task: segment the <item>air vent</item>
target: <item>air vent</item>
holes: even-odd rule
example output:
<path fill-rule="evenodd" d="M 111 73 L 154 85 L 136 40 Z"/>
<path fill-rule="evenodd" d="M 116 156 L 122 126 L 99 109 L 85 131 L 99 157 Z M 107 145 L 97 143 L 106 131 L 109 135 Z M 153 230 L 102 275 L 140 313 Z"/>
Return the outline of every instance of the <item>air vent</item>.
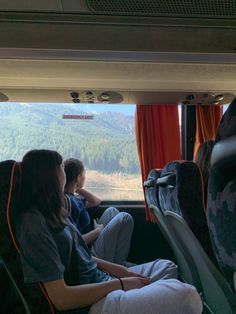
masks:
<path fill-rule="evenodd" d="M 231 18 L 236 17 L 236 0 L 145 0 L 147 1 L 141 0 L 87 0 L 87 4 L 94 13 L 118 15 L 160 16 L 181 17 L 187 17 L 224 18 Z"/>

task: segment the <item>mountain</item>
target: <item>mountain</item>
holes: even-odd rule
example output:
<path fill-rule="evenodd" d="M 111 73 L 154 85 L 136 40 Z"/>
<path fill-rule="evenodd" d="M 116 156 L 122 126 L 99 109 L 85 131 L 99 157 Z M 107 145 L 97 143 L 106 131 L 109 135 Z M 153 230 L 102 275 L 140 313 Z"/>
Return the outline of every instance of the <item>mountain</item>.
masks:
<path fill-rule="evenodd" d="M 1 151 L 0 156 L 1 160 L 10 159 L 15 159 L 20 160 L 27 151 L 34 148 L 44 148 L 56 150 L 62 154 L 64 158 L 74 157 L 82 160 L 87 168 L 110 173 L 113 172 L 136 173 L 138 171 L 138 167 L 134 137 L 134 117 L 120 113 L 114 112 L 94 113 L 94 120 L 68 120 L 62 119 L 63 114 L 78 115 L 84 114 L 87 112 L 72 107 L 65 104 L 36 104 L 0 103 L 0 122 L 1 130 L 0 143 Z"/>

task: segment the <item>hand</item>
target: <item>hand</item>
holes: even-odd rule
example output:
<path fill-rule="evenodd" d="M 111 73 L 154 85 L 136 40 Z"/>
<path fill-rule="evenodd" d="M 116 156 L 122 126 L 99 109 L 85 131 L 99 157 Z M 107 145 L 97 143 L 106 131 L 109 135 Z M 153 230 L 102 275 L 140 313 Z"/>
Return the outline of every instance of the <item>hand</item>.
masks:
<path fill-rule="evenodd" d="M 130 270 L 128 269 L 130 268 L 126 268 L 126 273 L 125 277 L 138 277 L 143 279 L 147 279 L 150 280 L 149 278 L 141 274 L 134 272 Z"/>
<path fill-rule="evenodd" d="M 116 277 L 137 277 L 141 278 L 148 279 L 147 277 L 140 274 L 132 271 L 128 268 L 124 266 L 116 264 L 113 263 L 111 267 L 108 271 L 110 274 Z"/>
<path fill-rule="evenodd" d="M 121 279 L 123 283 L 124 291 L 126 291 L 134 289 L 141 288 L 149 284 L 150 282 L 151 281 L 147 278 L 141 277 L 124 277 L 126 278 L 121 278 Z"/>
<path fill-rule="evenodd" d="M 92 220 L 94 221 L 94 229 L 98 230 L 99 234 L 103 229 L 104 228 L 103 224 L 98 224 L 96 220 L 97 219 Z"/>

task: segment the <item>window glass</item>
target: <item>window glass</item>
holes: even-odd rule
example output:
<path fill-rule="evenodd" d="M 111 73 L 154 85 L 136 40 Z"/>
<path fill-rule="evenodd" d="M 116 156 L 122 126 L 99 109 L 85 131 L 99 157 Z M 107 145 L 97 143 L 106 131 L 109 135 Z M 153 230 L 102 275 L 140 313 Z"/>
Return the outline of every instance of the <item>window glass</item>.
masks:
<path fill-rule="evenodd" d="M 97 195 L 104 200 L 143 200 L 143 194 L 140 171 L 138 164 L 134 133 L 134 117 L 135 105 L 60 104 L 18 103 L 0 103 L 0 114 L 1 124 L 0 145 L 1 149 L 0 156 L 0 160 L 12 159 L 21 160 L 23 156 L 29 149 L 40 148 L 57 150 L 63 155 L 64 159 L 72 157 L 82 160 L 86 168 L 86 188 Z M 69 116 L 74 119 L 64 119 Z"/>
<path fill-rule="evenodd" d="M 225 104 L 227 105 L 223 105 L 223 110 L 222 114 L 226 113 L 225 112 L 228 108 L 229 104 Z"/>

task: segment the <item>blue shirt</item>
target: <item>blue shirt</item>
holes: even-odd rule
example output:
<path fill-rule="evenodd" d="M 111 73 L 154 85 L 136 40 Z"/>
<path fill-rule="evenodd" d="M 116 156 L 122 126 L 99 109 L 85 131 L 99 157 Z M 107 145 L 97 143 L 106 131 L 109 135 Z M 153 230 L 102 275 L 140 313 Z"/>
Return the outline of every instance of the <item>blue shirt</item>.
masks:
<path fill-rule="evenodd" d="M 90 217 L 87 210 L 85 205 L 86 201 L 84 198 L 73 195 L 75 194 L 70 193 L 66 193 L 66 195 L 70 198 L 71 206 L 71 212 L 70 214 L 73 221 L 82 235 L 83 234 L 90 232 L 92 230 L 91 226 L 91 222 Z"/>

